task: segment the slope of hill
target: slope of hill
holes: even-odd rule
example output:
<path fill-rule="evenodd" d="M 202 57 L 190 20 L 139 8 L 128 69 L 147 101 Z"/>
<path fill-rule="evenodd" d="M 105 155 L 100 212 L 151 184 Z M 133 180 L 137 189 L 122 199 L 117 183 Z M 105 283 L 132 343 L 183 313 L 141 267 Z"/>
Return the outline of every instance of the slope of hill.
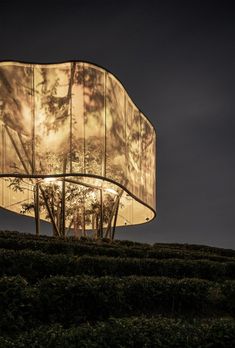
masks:
<path fill-rule="evenodd" d="M 235 347 L 235 250 L 223 249 L 205 246 L 172 244 L 156 244 L 152 246 L 128 241 L 116 241 L 111 244 L 107 241 L 97 242 L 86 240 L 78 241 L 71 239 L 65 241 L 47 237 L 36 238 L 31 235 L 20 234 L 16 232 L 2 231 L 0 237 L 0 348 L 31 347 L 82 347 L 86 348 L 99 347 L 178 347 L 182 348 L 207 347 Z"/>

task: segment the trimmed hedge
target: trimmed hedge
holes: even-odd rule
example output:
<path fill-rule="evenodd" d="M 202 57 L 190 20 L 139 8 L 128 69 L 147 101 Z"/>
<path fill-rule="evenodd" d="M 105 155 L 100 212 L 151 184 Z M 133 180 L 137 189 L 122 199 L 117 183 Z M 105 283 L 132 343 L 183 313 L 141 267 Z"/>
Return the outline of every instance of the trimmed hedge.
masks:
<path fill-rule="evenodd" d="M 28 327 L 36 327 L 38 320 L 34 317 L 36 317 L 36 312 L 35 310 L 38 305 L 38 292 L 36 288 L 28 287 L 28 283 L 21 277 L 5 277 L 0 279 L 0 322 L 0 334 L 6 334 L 13 335 L 19 331 L 23 329 L 24 331 Z"/>
<path fill-rule="evenodd" d="M 99 277 L 107 275 L 118 276 L 140 275 L 141 276 L 164 276 L 178 278 L 199 278 L 211 280 L 221 281 L 225 279 L 235 279 L 235 262 L 230 262 L 224 263 L 205 260 L 191 260 L 171 259 L 161 260 L 151 259 L 117 258 L 101 256 L 96 257 L 86 256 L 79 257 L 62 254 L 56 255 L 52 255 L 29 250 L 18 251 L 1 249 L 0 252 L 0 276 L 6 275 L 11 276 L 20 275 L 32 282 L 51 275 L 57 275 L 72 276 L 85 274 Z"/>
<path fill-rule="evenodd" d="M 230 257 L 235 257 L 235 250 L 233 249 L 228 249 L 215 247 L 204 245 L 195 244 L 191 244 L 171 243 L 167 244 L 163 243 L 154 243 L 153 246 L 155 248 L 164 247 L 178 249 L 182 250 L 197 251 L 202 251 L 207 253 L 211 253 L 223 256 Z"/>
<path fill-rule="evenodd" d="M 0 344 L 1 348 L 16 348 L 20 347 L 43 348 L 78 348 L 114 348 L 152 348 L 156 347 L 161 348 L 197 348 L 201 347 L 220 348 L 233 348 L 235 344 L 235 321 L 230 319 L 217 319 L 205 321 L 197 320 L 190 322 L 178 319 L 174 319 L 159 317 L 155 318 L 136 317 L 118 319 L 112 318 L 105 322 L 100 322 L 93 326 L 89 324 L 79 326 L 68 329 L 63 329 L 60 325 L 56 325 L 48 327 L 43 327 L 19 337 L 14 340 L 5 337 L 0 337 Z"/>
<path fill-rule="evenodd" d="M 120 278 L 108 277 L 96 278 L 79 276 L 77 277 L 52 277 L 41 281 L 35 286 L 31 286 L 21 277 L 6 277 L 0 278 L 0 330 L 1 334 L 8 334 L 12 336 L 12 332 L 33 328 L 41 324 L 47 324 L 60 323 L 67 327 L 87 321 L 104 320 L 111 316 L 115 317 L 147 314 L 161 314 L 185 316 L 190 317 L 196 316 L 235 315 L 235 281 L 226 281 L 222 284 L 198 279 L 184 279 L 180 280 L 161 277 L 130 277 Z"/>
<path fill-rule="evenodd" d="M 204 259 L 221 262 L 235 261 L 234 257 L 215 255 L 209 252 L 183 250 L 163 247 L 159 248 L 147 247 L 130 247 L 116 243 L 110 244 L 103 242 L 83 242 L 69 239 L 66 241 L 48 237 L 37 239 L 33 236 L 27 237 L 18 234 L 8 237 L 7 233 L 1 234 L 0 232 L 0 248 L 19 250 L 29 249 L 44 252 L 50 254 L 58 254 L 60 253 L 80 256 L 85 255 L 97 256 L 122 257 L 148 258 L 165 259 L 175 258 L 180 259 Z"/>
<path fill-rule="evenodd" d="M 106 239 L 95 241 L 92 239 L 83 237 L 79 240 L 70 236 L 67 240 L 73 243 L 80 243 L 92 245 L 96 245 L 100 244 L 107 247 L 125 247 L 137 249 L 141 250 L 164 249 L 174 249 L 179 251 L 182 250 L 191 252 L 192 251 L 207 253 L 229 257 L 235 257 L 235 250 L 231 249 L 227 249 L 215 247 L 204 245 L 186 244 L 172 243 L 156 243 L 152 245 L 146 243 L 142 243 L 125 240 L 116 240 L 111 243 Z M 59 239 L 56 237 L 51 236 L 41 235 L 37 238 L 32 234 L 21 233 L 17 231 L 9 231 L 0 231 L 0 237 L 9 238 L 18 238 L 26 240 L 30 240 L 53 241 L 59 241 L 63 243 L 64 239 Z"/>
<path fill-rule="evenodd" d="M 126 241 L 116 241 L 112 243 L 105 241 L 95 241 L 87 239 L 78 240 L 71 238 L 67 240 L 44 236 L 37 238 L 33 235 L 23 235 L 17 232 L 0 232 L 0 281 L 0 348 L 30 347 L 34 348 L 51 347 L 82 347 L 87 348 L 104 347 L 148 347 L 211 348 L 222 347 L 230 348 L 235 346 L 235 280 L 235 251 L 204 246 L 171 244 L 158 244 L 154 246 Z M 214 319 L 222 316 L 228 319 Z"/>

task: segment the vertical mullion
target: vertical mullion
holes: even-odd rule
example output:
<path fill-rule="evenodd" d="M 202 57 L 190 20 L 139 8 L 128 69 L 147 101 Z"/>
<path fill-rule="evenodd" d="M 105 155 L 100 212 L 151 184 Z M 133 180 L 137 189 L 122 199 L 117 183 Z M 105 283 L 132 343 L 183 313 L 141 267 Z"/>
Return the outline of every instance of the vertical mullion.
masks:
<path fill-rule="evenodd" d="M 83 64 L 83 149 L 84 153 L 83 164 L 83 172 L 86 173 L 86 169 L 85 154 L 85 111 L 86 113 L 85 108 L 85 95 L 84 91 L 85 85 L 84 70 L 85 72 L 84 66 L 84 62 Z"/>
<path fill-rule="evenodd" d="M 127 182 L 127 177 L 128 173 L 127 168 L 128 164 L 127 161 L 127 126 L 126 122 L 127 124 L 126 111 L 126 92 L 124 92 L 124 120 L 125 126 L 124 124 L 125 130 L 125 181 L 124 181 L 126 186 Z"/>
<path fill-rule="evenodd" d="M 35 174 L 35 68 L 33 65 L 32 70 L 32 174 Z"/>
<path fill-rule="evenodd" d="M 69 137 L 70 145 L 70 153 L 69 158 L 70 174 L 72 171 L 72 113 L 73 115 L 72 110 L 72 90 L 73 86 L 71 86 L 70 101 L 70 139 Z M 70 83 L 71 83 L 73 68 L 73 63 L 71 63 L 70 68 Z M 75 70 L 76 72 L 76 64 L 75 66 Z M 73 73 L 75 74 L 75 72 Z"/>
<path fill-rule="evenodd" d="M 5 171 L 5 153 L 6 149 L 5 132 L 5 127 L 2 125 L 2 155 L 2 175 Z M 4 207 L 5 195 L 5 188 L 4 184 L 5 184 L 3 177 L 1 180 L 2 180 L 2 203 Z"/>
<path fill-rule="evenodd" d="M 103 168 L 103 172 L 102 174 L 105 178 L 106 176 L 106 148 L 107 144 L 106 123 L 106 102 L 107 84 L 107 73 L 105 70 L 104 83 L 104 147 L 103 164 L 104 162 Z"/>
<path fill-rule="evenodd" d="M 139 138 L 138 136 L 139 144 L 139 178 L 138 182 L 139 182 L 138 194 L 139 198 L 141 194 L 142 189 L 141 191 L 141 179 L 142 165 L 141 156 L 142 158 L 141 153 L 141 124 L 140 126 L 141 114 L 139 110 L 139 119 L 138 123 L 139 127 Z"/>

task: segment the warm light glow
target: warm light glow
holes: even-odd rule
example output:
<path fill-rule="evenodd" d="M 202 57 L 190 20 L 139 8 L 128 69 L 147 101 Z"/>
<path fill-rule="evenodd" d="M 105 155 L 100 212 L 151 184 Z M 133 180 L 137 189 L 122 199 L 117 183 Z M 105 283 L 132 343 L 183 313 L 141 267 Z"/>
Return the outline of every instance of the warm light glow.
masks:
<path fill-rule="evenodd" d="M 59 179 L 49 177 L 47 178 L 42 179 L 42 182 L 47 183 L 54 182 L 58 180 Z"/>
<path fill-rule="evenodd" d="M 0 206 L 19 213 L 35 216 L 35 205 L 39 206 L 40 219 L 53 222 L 54 230 L 60 229 L 62 225 L 84 233 L 85 229 L 102 230 L 102 225 L 109 229 L 110 221 L 118 226 L 137 224 L 152 220 L 155 215 L 156 205 L 156 178 L 155 174 L 156 148 L 156 134 L 152 124 L 133 102 L 120 82 L 110 73 L 101 68 L 91 64 L 79 62 L 72 62 L 51 65 L 10 62 L 1 62 L 0 67 Z"/>
<path fill-rule="evenodd" d="M 105 191 L 115 195 L 118 195 L 118 192 L 111 188 L 107 188 L 106 190 L 105 188 Z"/>

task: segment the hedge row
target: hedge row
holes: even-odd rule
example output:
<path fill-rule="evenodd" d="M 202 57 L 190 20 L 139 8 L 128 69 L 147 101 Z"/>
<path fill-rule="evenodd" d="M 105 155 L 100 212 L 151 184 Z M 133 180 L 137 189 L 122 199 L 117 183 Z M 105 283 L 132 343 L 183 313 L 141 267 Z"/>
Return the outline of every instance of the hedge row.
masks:
<path fill-rule="evenodd" d="M 231 257 L 235 257 L 235 250 L 231 249 L 227 249 L 214 247 L 203 245 L 184 244 L 172 243 L 156 243 L 152 246 L 146 243 L 140 243 L 131 241 L 123 240 L 116 240 L 110 244 L 110 241 L 104 239 L 100 241 L 95 241 L 92 239 L 83 237 L 79 240 L 70 236 L 67 240 L 69 243 L 76 244 L 89 245 L 93 246 L 98 244 L 106 248 L 123 248 L 128 250 L 133 249 L 137 251 L 153 252 L 160 249 L 164 251 L 166 249 L 175 250 L 175 252 L 183 251 L 188 253 L 193 252 L 197 253 L 208 254 L 212 256 Z M 30 234 L 20 233 L 16 231 L 0 231 L 0 238 L 17 238 L 27 240 L 38 240 L 46 242 L 49 241 L 49 242 L 53 241 L 63 243 L 65 242 L 64 239 L 59 239 L 55 237 L 43 235 L 36 239 L 35 234 Z"/>
<path fill-rule="evenodd" d="M 204 245 L 192 244 L 170 243 L 156 243 L 152 245 L 146 243 L 142 243 L 126 240 L 115 240 L 111 244 L 109 240 L 104 239 L 98 242 L 103 245 L 112 247 L 117 246 L 117 247 L 122 246 L 132 248 L 136 248 L 146 250 L 155 248 L 160 249 L 164 248 L 171 249 L 182 249 L 190 251 L 199 251 L 213 254 L 218 255 L 231 257 L 235 257 L 235 250 L 231 249 L 227 249 L 215 247 Z M 0 237 L 12 238 L 18 237 L 26 239 L 31 239 L 35 240 L 35 234 L 23 233 L 16 231 L 9 231 L 0 231 Z M 92 239 L 83 237 L 79 240 L 73 237 L 70 237 L 66 239 L 75 243 L 97 244 L 98 243 Z M 45 241 L 58 240 L 58 238 L 52 236 L 40 235 L 37 239 Z M 61 238 L 60 241 L 64 241 Z"/>
<path fill-rule="evenodd" d="M 35 239 L 30 239 L 19 237 L 12 238 L 0 237 L 0 248 L 19 250 L 29 249 L 34 250 L 38 250 L 50 254 L 57 254 L 61 253 L 73 255 L 99 255 L 113 257 L 129 257 L 144 258 L 167 259 L 175 258 L 180 259 L 205 259 L 220 262 L 235 261 L 235 258 L 216 255 L 209 253 L 184 251 L 162 248 L 163 249 L 147 248 L 149 249 L 134 248 L 123 246 L 112 246 L 106 243 L 102 243 L 98 244 L 92 243 L 75 242 L 52 239 L 52 240 Z"/>
<path fill-rule="evenodd" d="M 178 278 L 199 278 L 218 281 L 222 281 L 225 279 L 235 279 L 235 262 L 230 262 L 224 263 L 205 260 L 189 260 L 173 259 L 159 260 L 153 259 L 117 258 L 101 256 L 92 257 L 88 256 L 77 257 L 63 254 L 53 255 L 43 253 L 29 250 L 18 251 L 1 249 L 0 252 L 0 276 L 6 275 L 9 276 L 21 275 L 29 281 L 34 282 L 42 278 L 52 275 L 57 275 L 72 276 L 85 274 L 99 277 L 107 275 L 118 276 L 140 275 L 143 276 L 162 276 Z"/>
<path fill-rule="evenodd" d="M 47 324 L 60 323 L 67 327 L 87 321 L 104 320 L 111 316 L 118 317 L 143 314 L 150 315 L 160 314 L 186 316 L 191 317 L 196 316 L 235 315 L 235 281 L 226 281 L 220 284 L 196 279 L 185 279 L 179 280 L 161 277 L 134 277 L 118 278 L 108 277 L 96 278 L 79 276 L 77 277 L 52 277 L 41 281 L 35 286 L 30 286 L 22 277 L 4 277 L 0 279 L 0 330 L 1 334 L 7 334 L 36 327 L 41 324 Z"/>
<path fill-rule="evenodd" d="M 154 243 L 153 246 L 153 248 L 163 248 L 163 247 L 176 249 L 192 251 L 197 251 L 201 252 L 210 253 L 223 256 L 231 257 L 235 257 L 235 250 L 233 249 L 229 249 L 214 247 L 205 245 L 195 244 L 191 244 L 173 243 Z"/>
<path fill-rule="evenodd" d="M 100 322 L 93 326 L 88 324 L 68 329 L 64 329 L 62 326 L 58 325 L 47 327 L 43 327 L 19 337 L 14 340 L 5 337 L 0 337 L 0 346 L 3 348 L 17 348 L 21 347 L 42 348 L 78 348 L 114 348 L 157 348 L 174 348 L 178 347 L 183 348 L 197 348 L 201 347 L 220 348 L 233 348 L 235 345 L 235 321 L 230 319 L 216 319 L 207 321 L 195 320 L 192 322 L 185 321 L 178 319 L 162 318 L 164 317 L 150 318 L 139 317 L 137 318 L 126 318 L 118 319 L 112 318 L 105 322 Z"/>

